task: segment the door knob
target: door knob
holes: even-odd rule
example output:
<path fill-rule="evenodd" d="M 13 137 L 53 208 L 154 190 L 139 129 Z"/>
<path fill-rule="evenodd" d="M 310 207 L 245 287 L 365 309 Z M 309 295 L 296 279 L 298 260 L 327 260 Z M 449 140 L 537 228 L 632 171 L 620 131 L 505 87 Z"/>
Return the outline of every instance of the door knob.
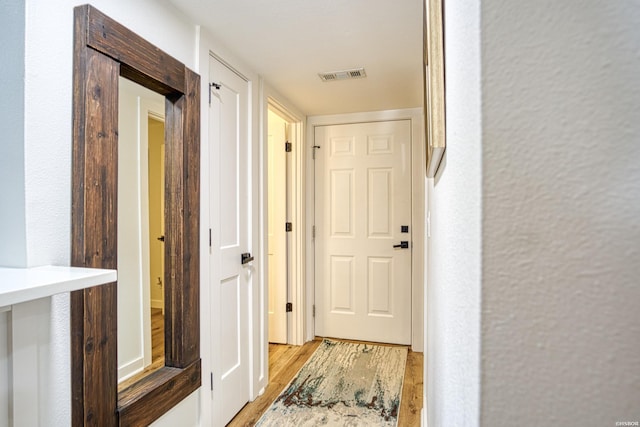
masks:
<path fill-rule="evenodd" d="M 242 253 L 241 256 L 241 264 L 246 264 L 254 260 L 254 257 L 249 253 Z"/>
<path fill-rule="evenodd" d="M 401 241 L 401 243 L 396 245 L 393 245 L 394 248 L 400 248 L 405 249 L 409 248 L 409 242 L 407 241 Z"/>

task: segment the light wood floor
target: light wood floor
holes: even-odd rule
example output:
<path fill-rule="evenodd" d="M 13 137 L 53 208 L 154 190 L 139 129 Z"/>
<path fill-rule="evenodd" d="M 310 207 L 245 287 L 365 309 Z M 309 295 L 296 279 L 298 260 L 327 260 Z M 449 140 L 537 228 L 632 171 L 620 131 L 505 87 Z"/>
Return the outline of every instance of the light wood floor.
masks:
<path fill-rule="evenodd" d="M 253 426 L 292 379 L 321 343 L 320 338 L 301 346 L 269 344 L 269 383 L 264 393 L 254 401 L 247 404 L 228 425 L 233 427 L 240 426 Z M 409 350 L 408 354 L 398 423 L 399 427 L 420 426 L 420 413 L 422 406 L 423 382 L 423 353 L 416 353 Z"/>
<path fill-rule="evenodd" d="M 164 366 L 164 355 L 165 351 L 164 344 L 164 316 L 161 308 L 152 308 L 151 312 L 152 356 L 152 364 L 159 364 L 160 366 Z"/>

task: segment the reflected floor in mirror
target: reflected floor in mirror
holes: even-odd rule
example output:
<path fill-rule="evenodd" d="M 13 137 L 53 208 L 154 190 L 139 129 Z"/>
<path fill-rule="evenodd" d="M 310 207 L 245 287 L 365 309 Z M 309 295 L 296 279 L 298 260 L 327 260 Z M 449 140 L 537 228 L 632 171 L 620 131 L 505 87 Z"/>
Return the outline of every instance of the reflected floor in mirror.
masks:
<path fill-rule="evenodd" d="M 143 377 L 148 373 L 164 366 L 164 316 L 161 308 L 152 308 L 151 311 L 152 357 L 152 363 L 141 372 L 119 383 L 118 387 L 119 391 L 124 389 L 137 381 Z"/>

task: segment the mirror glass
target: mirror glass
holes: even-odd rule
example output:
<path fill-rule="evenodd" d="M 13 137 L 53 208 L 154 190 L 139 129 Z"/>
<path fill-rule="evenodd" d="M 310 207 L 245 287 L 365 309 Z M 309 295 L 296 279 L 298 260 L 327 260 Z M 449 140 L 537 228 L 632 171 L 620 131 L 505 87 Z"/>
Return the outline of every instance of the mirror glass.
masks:
<path fill-rule="evenodd" d="M 164 161 L 164 97 L 129 80 L 119 77 L 118 137 L 118 261 L 117 319 L 118 325 L 118 380 L 120 390 L 149 372 L 164 366 Z"/>

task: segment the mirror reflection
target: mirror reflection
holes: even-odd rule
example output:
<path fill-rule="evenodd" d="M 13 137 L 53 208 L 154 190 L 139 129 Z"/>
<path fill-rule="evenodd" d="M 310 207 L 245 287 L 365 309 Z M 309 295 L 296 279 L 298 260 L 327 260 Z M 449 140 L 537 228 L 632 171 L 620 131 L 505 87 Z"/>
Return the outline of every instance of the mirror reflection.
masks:
<path fill-rule="evenodd" d="M 119 389 L 124 388 L 149 372 L 164 366 L 164 97 L 120 76 L 119 83 L 118 148 L 118 316 L 118 373 Z"/>

